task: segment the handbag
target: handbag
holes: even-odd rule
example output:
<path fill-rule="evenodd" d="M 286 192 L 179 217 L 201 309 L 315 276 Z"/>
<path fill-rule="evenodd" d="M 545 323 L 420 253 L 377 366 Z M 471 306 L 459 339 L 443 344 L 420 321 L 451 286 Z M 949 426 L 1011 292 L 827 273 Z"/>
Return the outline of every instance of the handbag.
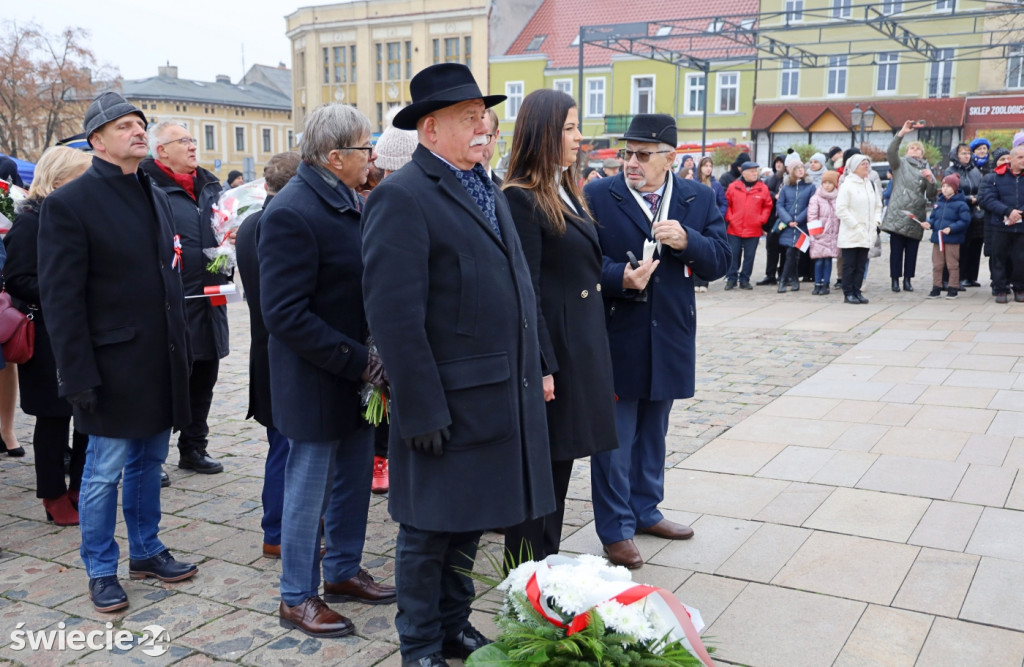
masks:
<path fill-rule="evenodd" d="M 9 294 L 4 289 L 0 294 L 0 344 L 5 362 L 18 364 L 27 362 L 32 356 L 34 351 L 35 331 L 34 317 L 32 313 L 27 314 L 23 313 L 13 305 Z"/>
<path fill-rule="evenodd" d="M 870 248 L 868 254 L 869 259 L 872 258 L 877 258 L 881 256 L 881 248 L 880 231 L 876 231 L 876 238 L 873 245 Z"/>

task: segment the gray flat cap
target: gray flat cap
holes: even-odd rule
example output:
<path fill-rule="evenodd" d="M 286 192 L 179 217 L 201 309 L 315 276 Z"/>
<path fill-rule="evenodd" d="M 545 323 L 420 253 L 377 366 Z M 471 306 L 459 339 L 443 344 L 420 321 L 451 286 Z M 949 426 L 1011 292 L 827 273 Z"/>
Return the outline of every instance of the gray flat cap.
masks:
<path fill-rule="evenodd" d="M 148 125 L 148 121 L 142 111 L 128 102 L 116 92 L 109 91 L 102 94 L 91 103 L 84 116 L 84 127 L 86 138 L 106 124 L 126 115 L 134 113 L 142 119 L 143 123 Z"/>

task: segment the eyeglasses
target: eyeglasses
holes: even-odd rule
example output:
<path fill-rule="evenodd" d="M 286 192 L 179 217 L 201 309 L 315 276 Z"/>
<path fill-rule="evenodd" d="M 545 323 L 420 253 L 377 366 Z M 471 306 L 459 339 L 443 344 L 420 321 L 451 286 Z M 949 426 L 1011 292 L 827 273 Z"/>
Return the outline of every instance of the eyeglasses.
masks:
<path fill-rule="evenodd" d="M 639 163 L 647 163 L 650 159 L 652 155 L 670 153 L 675 151 L 664 150 L 660 151 L 634 151 L 626 149 L 621 149 L 618 153 L 619 157 L 625 162 L 629 162 L 635 155 Z"/>
<path fill-rule="evenodd" d="M 368 159 L 372 154 L 375 148 L 372 146 L 343 146 L 338 148 L 338 150 L 363 150 L 367 151 Z"/>
<path fill-rule="evenodd" d="M 194 138 L 188 137 L 181 137 L 181 138 L 172 140 L 159 145 L 166 146 L 173 143 L 179 143 L 183 146 L 187 147 L 191 145 L 196 147 L 199 143 Z"/>
<path fill-rule="evenodd" d="M 494 139 L 495 135 L 494 133 L 489 133 L 485 135 L 487 139 L 487 143 L 489 144 Z"/>

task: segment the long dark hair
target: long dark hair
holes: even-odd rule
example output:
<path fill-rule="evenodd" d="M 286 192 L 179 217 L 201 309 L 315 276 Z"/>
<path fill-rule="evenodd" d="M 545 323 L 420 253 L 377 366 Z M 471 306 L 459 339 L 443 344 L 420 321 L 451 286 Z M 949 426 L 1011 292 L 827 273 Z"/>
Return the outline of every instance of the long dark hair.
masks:
<path fill-rule="evenodd" d="M 703 184 L 711 188 L 711 182 L 713 179 L 713 175 L 704 176 L 703 171 L 703 167 L 705 163 L 711 163 L 713 167 L 713 158 L 709 156 L 706 156 L 701 158 L 697 167 L 697 179 Z"/>
<path fill-rule="evenodd" d="M 579 161 L 560 173 L 563 156 L 563 127 L 569 110 L 577 106 L 573 98 L 564 92 L 548 89 L 539 89 L 526 96 L 520 106 L 515 125 L 506 180 L 503 188 L 519 187 L 533 192 L 542 211 L 554 230 L 563 235 L 566 227 L 565 214 L 569 210 L 559 195 L 558 183 L 581 205 L 585 207 L 576 176 Z"/>

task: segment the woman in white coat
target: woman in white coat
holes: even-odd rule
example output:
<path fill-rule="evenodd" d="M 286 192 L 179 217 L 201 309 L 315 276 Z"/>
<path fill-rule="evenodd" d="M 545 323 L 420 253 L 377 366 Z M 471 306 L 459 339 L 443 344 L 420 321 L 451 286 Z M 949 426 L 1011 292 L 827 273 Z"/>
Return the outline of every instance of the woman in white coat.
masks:
<path fill-rule="evenodd" d="M 882 210 L 881 195 L 871 182 L 869 176 L 871 169 L 869 157 L 859 154 L 851 157 L 846 166 L 845 175 L 836 200 L 836 212 L 840 220 L 838 243 L 842 256 L 842 284 L 846 304 L 865 304 L 869 301 L 861 292 L 869 250 L 877 227 L 880 223 Z"/>

